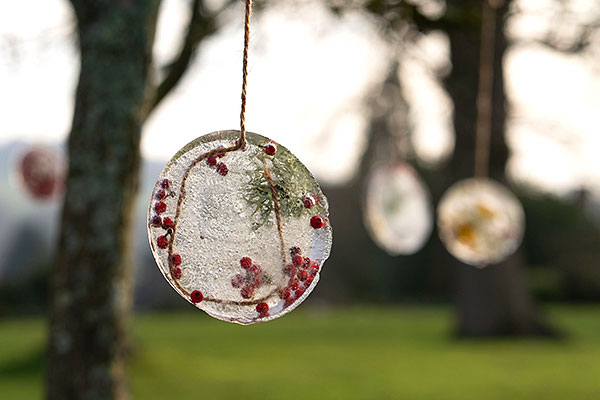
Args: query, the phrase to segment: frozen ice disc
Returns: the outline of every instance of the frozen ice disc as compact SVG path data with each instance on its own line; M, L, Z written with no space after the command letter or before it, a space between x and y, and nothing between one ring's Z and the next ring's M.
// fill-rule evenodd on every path
M233 146L239 136L239 131L221 131L202 136L183 147L166 165L155 186L149 209L148 232L153 254L164 277L180 295L215 318L242 324L249 324L276 318L292 310L302 302L315 287L323 264L330 254L332 231L328 216L328 203L315 179L302 163L286 148L260 135L247 133L247 149L228 152L218 151Z
M412 254L419 250L426 241L431 233L433 225L433 220L429 194L415 170L409 165L403 162L397 162L392 164L377 168L370 173L367 182L363 216L365 225L374 241L382 248L391 255Z
M438 207L438 224L440 237L450 253L463 262L479 267L484 267L489 264L498 263L510 255L517 249L521 242L524 230L524 211L518 199L506 188L500 184L487 179L468 179L459 182L450 187L443 196Z
M18 156L16 168L19 184L29 196L38 201L45 201L54 199L61 195L64 189L65 171L66 170L64 161L57 152L43 146L32 146Z

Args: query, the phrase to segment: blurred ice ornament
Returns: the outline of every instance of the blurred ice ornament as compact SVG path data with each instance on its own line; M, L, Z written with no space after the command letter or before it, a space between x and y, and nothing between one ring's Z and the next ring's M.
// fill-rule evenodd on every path
M41 201L45 201L53 199L62 194L64 187L65 172L66 170L64 161L61 156L51 149L40 146L35 146L29 148L17 157L16 168L19 183L26 193L36 200Z
M479 267L500 262L513 253L521 243L524 230L524 212L520 203L513 193L500 184L488 179L474 178L461 181L450 187L443 196L438 207L438 223L440 238L452 255L465 263Z
M392 164L377 168L371 172L367 180L366 193L363 212L365 226L376 244L391 255L412 254L419 250L427 240L431 233L433 224L433 219L429 193L416 172L410 165L402 162L397 162Z
M158 266L166 279L181 296L213 317L226 321L247 324L274 319L289 312L299 305L315 287L323 264L329 255L332 241L332 230L329 222L327 201L315 179L302 163L284 147L256 134L247 133L247 150L215 154L213 150L233 146L239 135L239 131L221 131L202 136L183 147L166 165L155 186L149 209L148 231L151 247Z

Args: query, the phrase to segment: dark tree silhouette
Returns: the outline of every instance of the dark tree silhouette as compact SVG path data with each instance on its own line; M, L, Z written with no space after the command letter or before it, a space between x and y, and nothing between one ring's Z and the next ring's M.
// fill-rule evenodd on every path
M119 1L109 0L71 0L77 20L77 33L81 58L81 67L76 95L73 122L68 142L69 170L57 252L52 272L46 392L47 399L123 399L129 397L125 376L128 347L127 335L132 296L131 225L133 200L137 190L140 161L139 143L142 125L152 111L178 82L188 67L198 44L216 30L216 14L208 11L201 0L192 1L189 25L177 57L164 70L164 78L156 87L150 78L154 66L151 55L160 0Z

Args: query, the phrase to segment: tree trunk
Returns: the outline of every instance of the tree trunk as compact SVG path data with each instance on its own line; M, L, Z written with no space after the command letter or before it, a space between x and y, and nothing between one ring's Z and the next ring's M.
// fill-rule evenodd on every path
M551 331L540 321L530 296L523 269L524 260L523 253L519 251L504 262L482 269L474 268L456 261L448 261L455 265L457 284L457 334L464 337L510 335L544 335ZM451 22L446 31L449 36L451 49L452 72L446 81L446 86L454 104L454 123L456 134L455 150L447 176L447 187L460 179L473 176L475 138L475 129L481 23L481 1L450 0L448 4L448 18ZM504 29L504 23L509 1L497 11L496 18L492 132L489 177L506 184L505 171L508 151L504 138L506 112L502 61L507 45ZM460 20L452 21L453 16L460 16Z
M139 146L143 109L147 99L147 82L151 59L156 16L159 0L90 1L86 0L72 0L78 22L79 43L81 52L81 70L76 94L74 118L68 144L70 162L58 249L52 273L52 286L46 393L47 399L122 399L128 397L125 375L125 362L127 351L126 325L130 311L132 264L130 250L131 209L137 188L140 159Z

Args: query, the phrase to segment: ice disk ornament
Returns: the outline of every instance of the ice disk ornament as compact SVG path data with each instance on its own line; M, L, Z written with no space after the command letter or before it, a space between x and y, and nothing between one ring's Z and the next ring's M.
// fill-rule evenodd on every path
M332 231L329 221L327 200L312 175L296 157L284 147L256 134L247 133L247 149L222 153L218 151L233 146L239 136L239 131L221 131L202 136L183 147L168 163L162 172L154 189L149 209L148 230L151 247L158 266L166 279L181 296L213 317L226 321L247 324L274 319L292 310L302 302L316 286L323 264L330 254Z
M397 162L374 169L368 176L364 206L364 223L371 236L378 246L382 248L391 255L412 254L419 250L427 240L432 231L433 221L430 199L428 192L414 169L408 164L401 162Z
M516 250L521 242L524 230L524 211L518 199L506 188L500 184L488 179L473 178L458 182L449 188L443 196L438 207L438 224L440 237L450 253L460 260L468 264L481 267L502 261Z
M17 162L17 168L18 180L24 191L34 199L40 201L45 201L53 199L59 196L64 191L65 167L64 160L52 150L41 146L36 146L28 149L19 156Z

